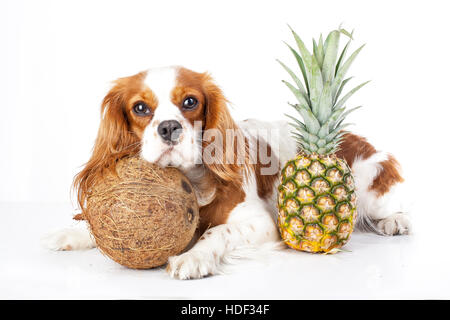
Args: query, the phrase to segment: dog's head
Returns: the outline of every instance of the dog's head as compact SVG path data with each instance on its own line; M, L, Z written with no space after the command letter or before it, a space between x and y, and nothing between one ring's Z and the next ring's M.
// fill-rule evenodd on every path
M144 71L135 75L118 79L104 98L101 109L101 121L92 156L83 170L76 176L74 184L78 191L80 205L83 207L85 193L89 187L105 169L114 169L116 161L122 157L140 153L145 160L163 167L174 166L186 172L201 163L218 178L227 181L239 179L239 165L233 163L227 164L225 160L209 161L210 153L202 152L210 145L220 142L220 148L215 148L213 154L220 150L221 156L225 157L225 139L205 139L205 132L212 131L225 138L227 130L235 130L236 126L227 109L227 102L220 89L213 81L209 74L195 72L182 67L166 67Z

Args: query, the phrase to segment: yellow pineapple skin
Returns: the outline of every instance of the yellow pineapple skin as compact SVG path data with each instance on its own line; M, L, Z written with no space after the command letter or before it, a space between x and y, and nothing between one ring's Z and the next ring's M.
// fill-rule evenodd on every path
M281 172L278 190L278 215L277 224L283 241L293 249L315 253L320 252L335 252L349 241L357 215L355 185L351 171L345 160L338 158L334 155L313 155L300 154L294 159L287 162Z

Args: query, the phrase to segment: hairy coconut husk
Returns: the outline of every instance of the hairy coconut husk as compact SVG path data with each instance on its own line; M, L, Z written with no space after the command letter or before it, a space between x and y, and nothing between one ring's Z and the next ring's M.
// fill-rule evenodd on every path
M90 225L90 230L96 241L98 248L106 255L115 261L127 267L138 269L145 269L160 266L167 262L168 257L180 253L189 243L193 237L199 221L199 211L196 198L192 186L188 180L177 168L161 168L137 157L131 157L120 160L117 164L116 173L110 172L106 173L101 181L96 183L89 192L86 209L83 215Z

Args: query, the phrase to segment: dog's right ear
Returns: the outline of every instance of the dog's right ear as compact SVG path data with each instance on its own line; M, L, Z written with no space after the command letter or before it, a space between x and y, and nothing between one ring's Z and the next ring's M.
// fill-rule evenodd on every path
M125 155L129 154L131 150L139 141L137 136L131 131L126 111L126 88L122 83L118 82L108 93L103 100L101 108L101 121L94 147L92 158L97 158L102 161L105 168L114 165L115 161Z
M105 97L101 107L101 120L97 136L91 157L81 172L76 175L74 179L73 188L77 191L79 207L85 212L85 201L92 185L97 182L104 172L104 170L115 170L116 161L128 155L138 154L140 147L139 139L130 129L125 107L126 107L126 86L120 78Z

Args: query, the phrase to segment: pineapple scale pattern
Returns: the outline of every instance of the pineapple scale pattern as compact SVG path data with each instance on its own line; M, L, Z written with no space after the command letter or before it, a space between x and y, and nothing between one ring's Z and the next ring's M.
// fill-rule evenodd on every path
M354 181L350 169L345 161L332 155L322 156L314 154L308 156L300 155L293 160L287 162L281 173L280 179L278 205L278 226L283 240L289 247L299 250L311 252L328 252L333 249L342 247L349 239L352 232L357 213L356 208L356 195L354 189Z

